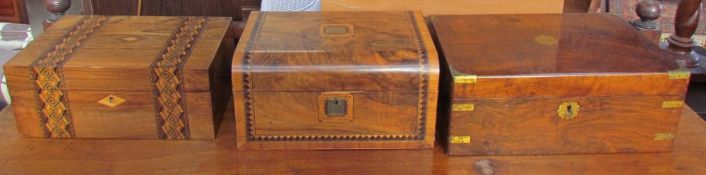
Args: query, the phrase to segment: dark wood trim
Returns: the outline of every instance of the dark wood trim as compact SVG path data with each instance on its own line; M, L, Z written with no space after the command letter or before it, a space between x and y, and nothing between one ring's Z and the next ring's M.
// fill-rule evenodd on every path
M28 17L27 18L26 8L24 0L7 0L11 3L12 3L14 14L11 16L0 16L0 21L5 22L16 23L29 24Z

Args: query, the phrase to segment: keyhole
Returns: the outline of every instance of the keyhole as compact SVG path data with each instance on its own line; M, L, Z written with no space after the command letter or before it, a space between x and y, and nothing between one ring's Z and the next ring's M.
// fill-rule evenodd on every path
M113 97L109 97L108 100L109 103L113 103L114 98Z
M567 108L567 113L570 117L573 113L573 110L571 105L567 106L566 110Z

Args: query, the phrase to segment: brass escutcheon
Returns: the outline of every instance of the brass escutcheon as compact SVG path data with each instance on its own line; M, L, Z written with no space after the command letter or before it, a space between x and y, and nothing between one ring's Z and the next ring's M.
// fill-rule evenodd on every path
M353 25L349 24L322 24L320 27L320 35L323 36L346 36L351 35L354 33L354 29Z
M557 111L560 118L564 120L571 120L578 116L578 114L580 110L580 105L576 102L565 102L560 105L559 106Z
M117 96L113 95L109 95L105 97L96 102L111 108L116 107L120 105L125 102L126 102L126 100Z

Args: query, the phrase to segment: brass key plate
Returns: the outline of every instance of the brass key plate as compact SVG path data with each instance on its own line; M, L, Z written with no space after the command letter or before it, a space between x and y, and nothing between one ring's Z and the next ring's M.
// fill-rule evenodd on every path
M318 117L320 122L351 122L353 119L353 109L354 99L352 94L348 92L325 92L319 95L319 113Z

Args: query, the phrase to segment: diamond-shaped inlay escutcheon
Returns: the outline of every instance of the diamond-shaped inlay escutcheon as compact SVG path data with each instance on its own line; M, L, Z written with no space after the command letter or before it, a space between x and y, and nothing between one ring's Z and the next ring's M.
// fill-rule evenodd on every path
M125 99L113 95L109 95L99 100L98 103L112 108L118 106L126 101Z
M126 38L122 38L122 40L129 42L138 40L138 38L134 37L124 37Z

